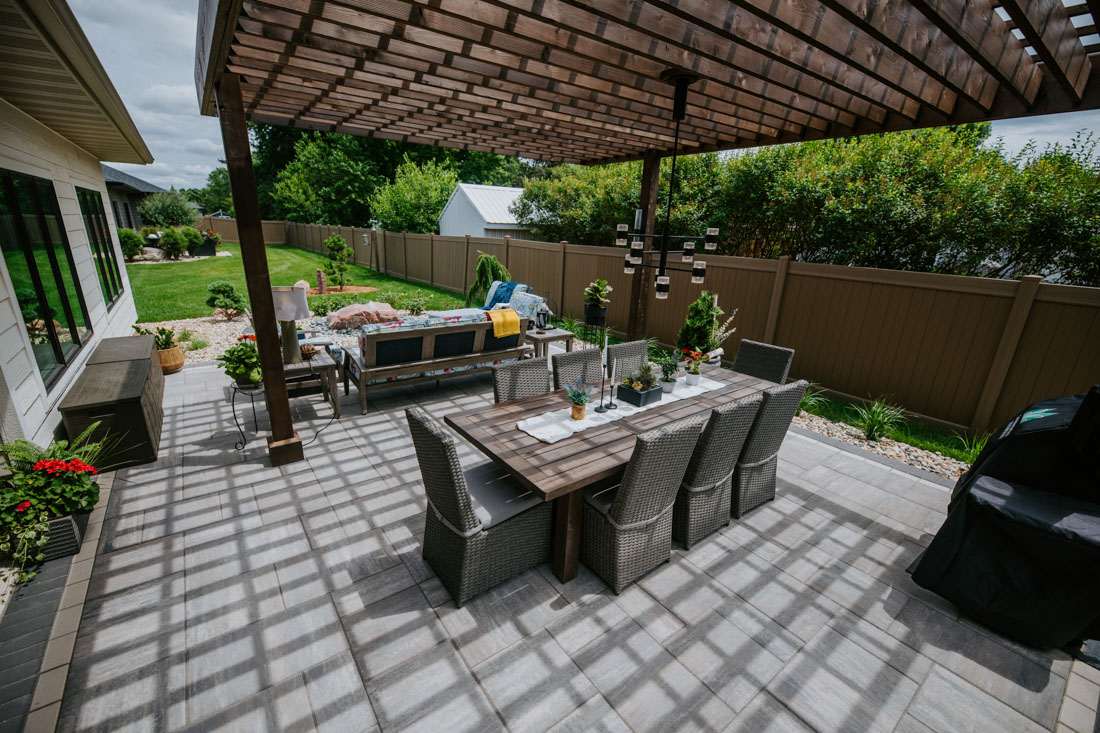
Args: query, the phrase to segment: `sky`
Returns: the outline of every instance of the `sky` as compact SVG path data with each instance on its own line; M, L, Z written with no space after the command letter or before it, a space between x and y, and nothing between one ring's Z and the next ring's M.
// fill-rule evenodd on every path
M156 160L150 165L111 164L160 187L203 187L208 173L218 165L224 156L217 119L200 116L193 77L198 0L70 0L71 7ZM993 137L1002 139L1005 150L1013 155L1033 139L1041 147L1051 143L1068 143L1081 128L1100 133L1100 110L993 122Z

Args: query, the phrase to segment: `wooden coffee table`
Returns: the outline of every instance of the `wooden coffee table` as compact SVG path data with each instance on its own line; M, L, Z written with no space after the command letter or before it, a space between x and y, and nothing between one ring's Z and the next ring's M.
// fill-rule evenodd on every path
M557 328L551 328L540 334L537 330L527 330L526 339L535 344L535 357L548 356L549 344L560 341L564 341L566 351L571 352L573 348L573 342L575 338L575 334L568 330Z

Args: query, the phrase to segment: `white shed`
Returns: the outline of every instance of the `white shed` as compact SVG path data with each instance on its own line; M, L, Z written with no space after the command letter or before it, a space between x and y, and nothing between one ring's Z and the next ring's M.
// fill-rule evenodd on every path
M439 233L445 236L508 237L525 240L530 238L529 229L519 223L509 209L522 193L522 188L460 183L452 193L439 217Z

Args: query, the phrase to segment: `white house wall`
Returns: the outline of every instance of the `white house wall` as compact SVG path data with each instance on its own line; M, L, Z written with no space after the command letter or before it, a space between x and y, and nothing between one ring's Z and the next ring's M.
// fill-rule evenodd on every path
M29 339L21 320L4 259L0 256L0 369L9 394L0 394L0 401L10 399L10 405L0 405L0 415L16 413L22 436L11 435L10 418L3 423L5 440L24 437L43 443L48 443L61 420L57 407L101 339L132 334L131 326L136 320L136 311L112 215L106 217L125 289L111 310L107 311L75 191L76 186L100 192L105 213L111 211L100 164L96 158L4 101L0 99L0 168L52 180L75 263L77 277L88 309L93 337L48 393L35 364Z

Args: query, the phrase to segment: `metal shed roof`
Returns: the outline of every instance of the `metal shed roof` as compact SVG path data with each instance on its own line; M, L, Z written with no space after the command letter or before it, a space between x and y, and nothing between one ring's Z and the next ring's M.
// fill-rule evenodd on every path
M443 210L445 212L459 196L461 191L484 220L486 224L518 226L517 218L511 213L510 208L523 192L523 188L461 183L456 187Z

